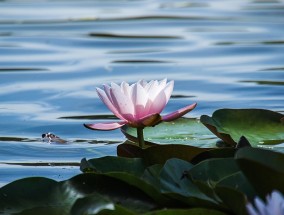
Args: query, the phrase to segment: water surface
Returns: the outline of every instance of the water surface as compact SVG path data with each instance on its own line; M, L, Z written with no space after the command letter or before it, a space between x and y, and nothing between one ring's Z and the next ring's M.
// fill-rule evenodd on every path
M116 145L126 140L120 131L103 132L86 130L81 124L97 121L113 120L111 113L102 103L96 94L95 89L105 83L126 81L131 83L143 78L147 80L167 78L175 80L174 94L163 113L167 113L194 102L198 102L198 107L186 117L198 117L203 114L211 115L218 108L264 108L284 113L283 103L284 63L284 1L242 0L238 1L230 0L167 1L141 0L92 0L26 1L8 0L0 2L0 186L24 176L45 176L58 180L63 180L79 173L78 164L83 157L90 158L116 154ZM69 142L65 145L51 144L41 142L41 133L52 132Z

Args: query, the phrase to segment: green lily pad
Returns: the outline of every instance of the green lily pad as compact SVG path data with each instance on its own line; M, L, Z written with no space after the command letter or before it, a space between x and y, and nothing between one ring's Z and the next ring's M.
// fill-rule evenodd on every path
M206 182L206 184L210 187L214 188L216 185L218 183L225 178L239 171L237 164L233 158L212 158L214 159L209 159L202 162L194 166L188 173L194 181L195 180Z
M190 209L171 209L156 211L150 212L143 215L173 215L171 214L180 215L200 215L204 214L209 215L226 215L226 213L223 213L223 212L210 209L202 208L194 208Z
M159 176L161 171L163 167L164 166L160 164L157 164L150 166L147 168L145 170L142 176L141 175L141 179L150 184L154 186L155 188L159 189L160 187L160 183Z
M126 208L114 203L115 202L110 199L105 197L97 193L92 194L82 198L79 198L72 207L71 212L70 210L70 215L83 215L81 214L90 215L122 215L120 214L127 215L134 215L138 214Z
M284 192L284 171L283 167L284 163L284 154L265 149L247 147L239 150L236 154L236 159L241 170L261 197L263 198L274 190L279 190L280 192Z
M213 199L209 197L200 190L186 175L187 171L188 171L194 166L190 163L179 159L174 158L168 160L165 164L161 170L159 177L160 181L160 186L161 192L166 194L170 197L192 207L205 207L218 209L222 209L221 205Z
M235 146L240 138L241 136L245 136L251 144L252 146L267 145L272 145L279 144L284 142L284 124L282 119L284 115L279 113L268 110L260 109L221 109L216 111L215 111L211 117L204 115L201 116L200 121L212 132L217 136L230 145Z
M196 164L201 162L202 161L213 158L233 158L235 156L235 152L238 150L236 148L228 147L226 148L216 148L210 149L201 153L200 153L191 160L191 163Z
M109 175L100 173L90 173L78 175L66 181L58 182L45 178L26 178L11 183L0 188L0 212L4 214L12 214L16 213L27 214L62 214L60 215L70 214L70 211L76 200L89 196L91 194L97 193L105 198L109 198L112 202L128 209L132 211L140 213L155 209L158 205L153 199L138 187L139 185L134 186L127 182L120 179L124 177L122 172L119 179ZM107 202L103 201L99 204L103 205Z
M200 190L208 196L216 200L216 201L220 201L220 199L216 195L213 188L215 187L217 183L218 183L225 178L239 171L239 169L234 159L232 158L212 158L214 159L209 159L199 163L187 172L188 177L192 180L195 185L199 187Z
M91 160L82 159L81 164L81 170L83 171L87 170L87 172L93 172L89 170L91 169L95 173L102 173L107 176L111 177L124 182L142 191L148 195L160 204L165 204L169 200L161 194L158 189L142 177L142 176L146 170L147 173L146 166L141 158L132 158L118 157L106 156L106 157L90 159Z
M190 162L193 159L201 153L206 152L208 149L201 148L188 145L173 144L159 145L152 146L145 149L141 149L141 148L135 145L126 143L125 143L118 145L117 149L118 155L118 156L129 157L138 157L143 158L145 164L148 166L156 164L163 164L169 159L173 158L177 158L185 160Z
M154 144L152 143L161 144L182 144L189 145L206 148L211 147L215 147L216 141L219 139L209 131L203 125L198 119L186 118L181 118L171 122L163 122L159 124L154 127L146 127L144 130L144 138L147 144ZM121 128L121 129L125 136L132 141L137 142L136 128L130 127L126 125Z
M106 156L104 157L91 159L89 160L83 159L82 158L80 167L81 171L86 172L87 172L107 173L112 172L125 172L138 176L142 175L146 167L144 164L142 159L138 158L115 157L113 156Z
M237 190L230 187L222 186L218 186L214 188L214 189L217 194L223 202L233 213L229 213L231 214L242 215L248 215L246 208L247 200L246 195L243 193Z
M233 189L242 193L245 194L250 201L253 201L256 196L256 192L253 187L249 182L245 175L240 171L236 173L231 175L230 175L222 180L217 184L217 186L221 186L230 187Z

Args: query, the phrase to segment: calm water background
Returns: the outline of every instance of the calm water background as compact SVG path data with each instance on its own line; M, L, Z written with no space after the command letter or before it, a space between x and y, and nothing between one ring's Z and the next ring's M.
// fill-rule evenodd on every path
M95 0L59 1L46 0L12 1L0 1L0 186L19 178L27 176L45 176L58 180L66 179L80 172L77 165L83 157L90 158L116 154L116 145L126 140L119 130L108 132L96 132L85 129L81 124L113 118L109 110L101 103L94 89L104 83L126 81L131 83L143 78L147 80L166 78L176 80L173 95L164 112L166 113L197 101L199 106L187 117L198 117L203 114L211 115L218 108L264 108L284 113L284 1L270 0L198 0L194 1L162 0ZM41 133L52 132L70 142L66 145L50 144L41 141Z

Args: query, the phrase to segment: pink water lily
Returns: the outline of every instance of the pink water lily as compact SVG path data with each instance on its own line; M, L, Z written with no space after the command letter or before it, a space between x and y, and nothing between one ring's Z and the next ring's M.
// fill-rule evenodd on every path
M159 81L156 80L148 82L141 80L134 84L130 85L123 81L120 86L114 83L109 86L107 85L103 85L103 89L97 88L97 92L100 98L116 117L117 117L122 121L105 123L88 124L84 124L85 127L95 130L111 130L119 128L126 124L136 128L143 128L147 126L154 126L163 121L171 121L179 118L195 108L197 104L195 103L178 110L172 113L162 116L160 114L169 100L173 90L174 80L167 83L167 79Z
M247 210L249 215L284 215L284 198L282 194L279 191L275 190L271 193L271 195L266 195L266 202L265 202L258 197L255 198L254 203L255 206L254 207L251 203L247 204Z

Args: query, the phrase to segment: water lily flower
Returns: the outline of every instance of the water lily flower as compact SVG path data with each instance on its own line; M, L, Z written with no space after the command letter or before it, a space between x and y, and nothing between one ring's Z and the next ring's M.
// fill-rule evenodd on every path
M116 117L117 117L122 121L105 123L88 124L84 124L85 127L95 130L111 130L119 128L126 124L133 127L137 128L141 136L141 129L148 126L154 126L163 121L172 121L184 115L195 108L197 104L195 103L187 106L172 113L162 116L160 114L168 102L174 87L174 81L167 82L167 79L159 81L155 80L148 82L141 80L131 85L123 81L120 86L114 83L109 86L107 85L103 85L103 89L97 88L97 92L100 98Z
M251 203L247 204L247 210L249 214L250 215L284 215L284 200L283 196L280 192L276 191L274 191L270 194L272 195L267 195L266 199L266 203L261 200L260 198L256 197L254 202L255 206L254 208L253 205Z

